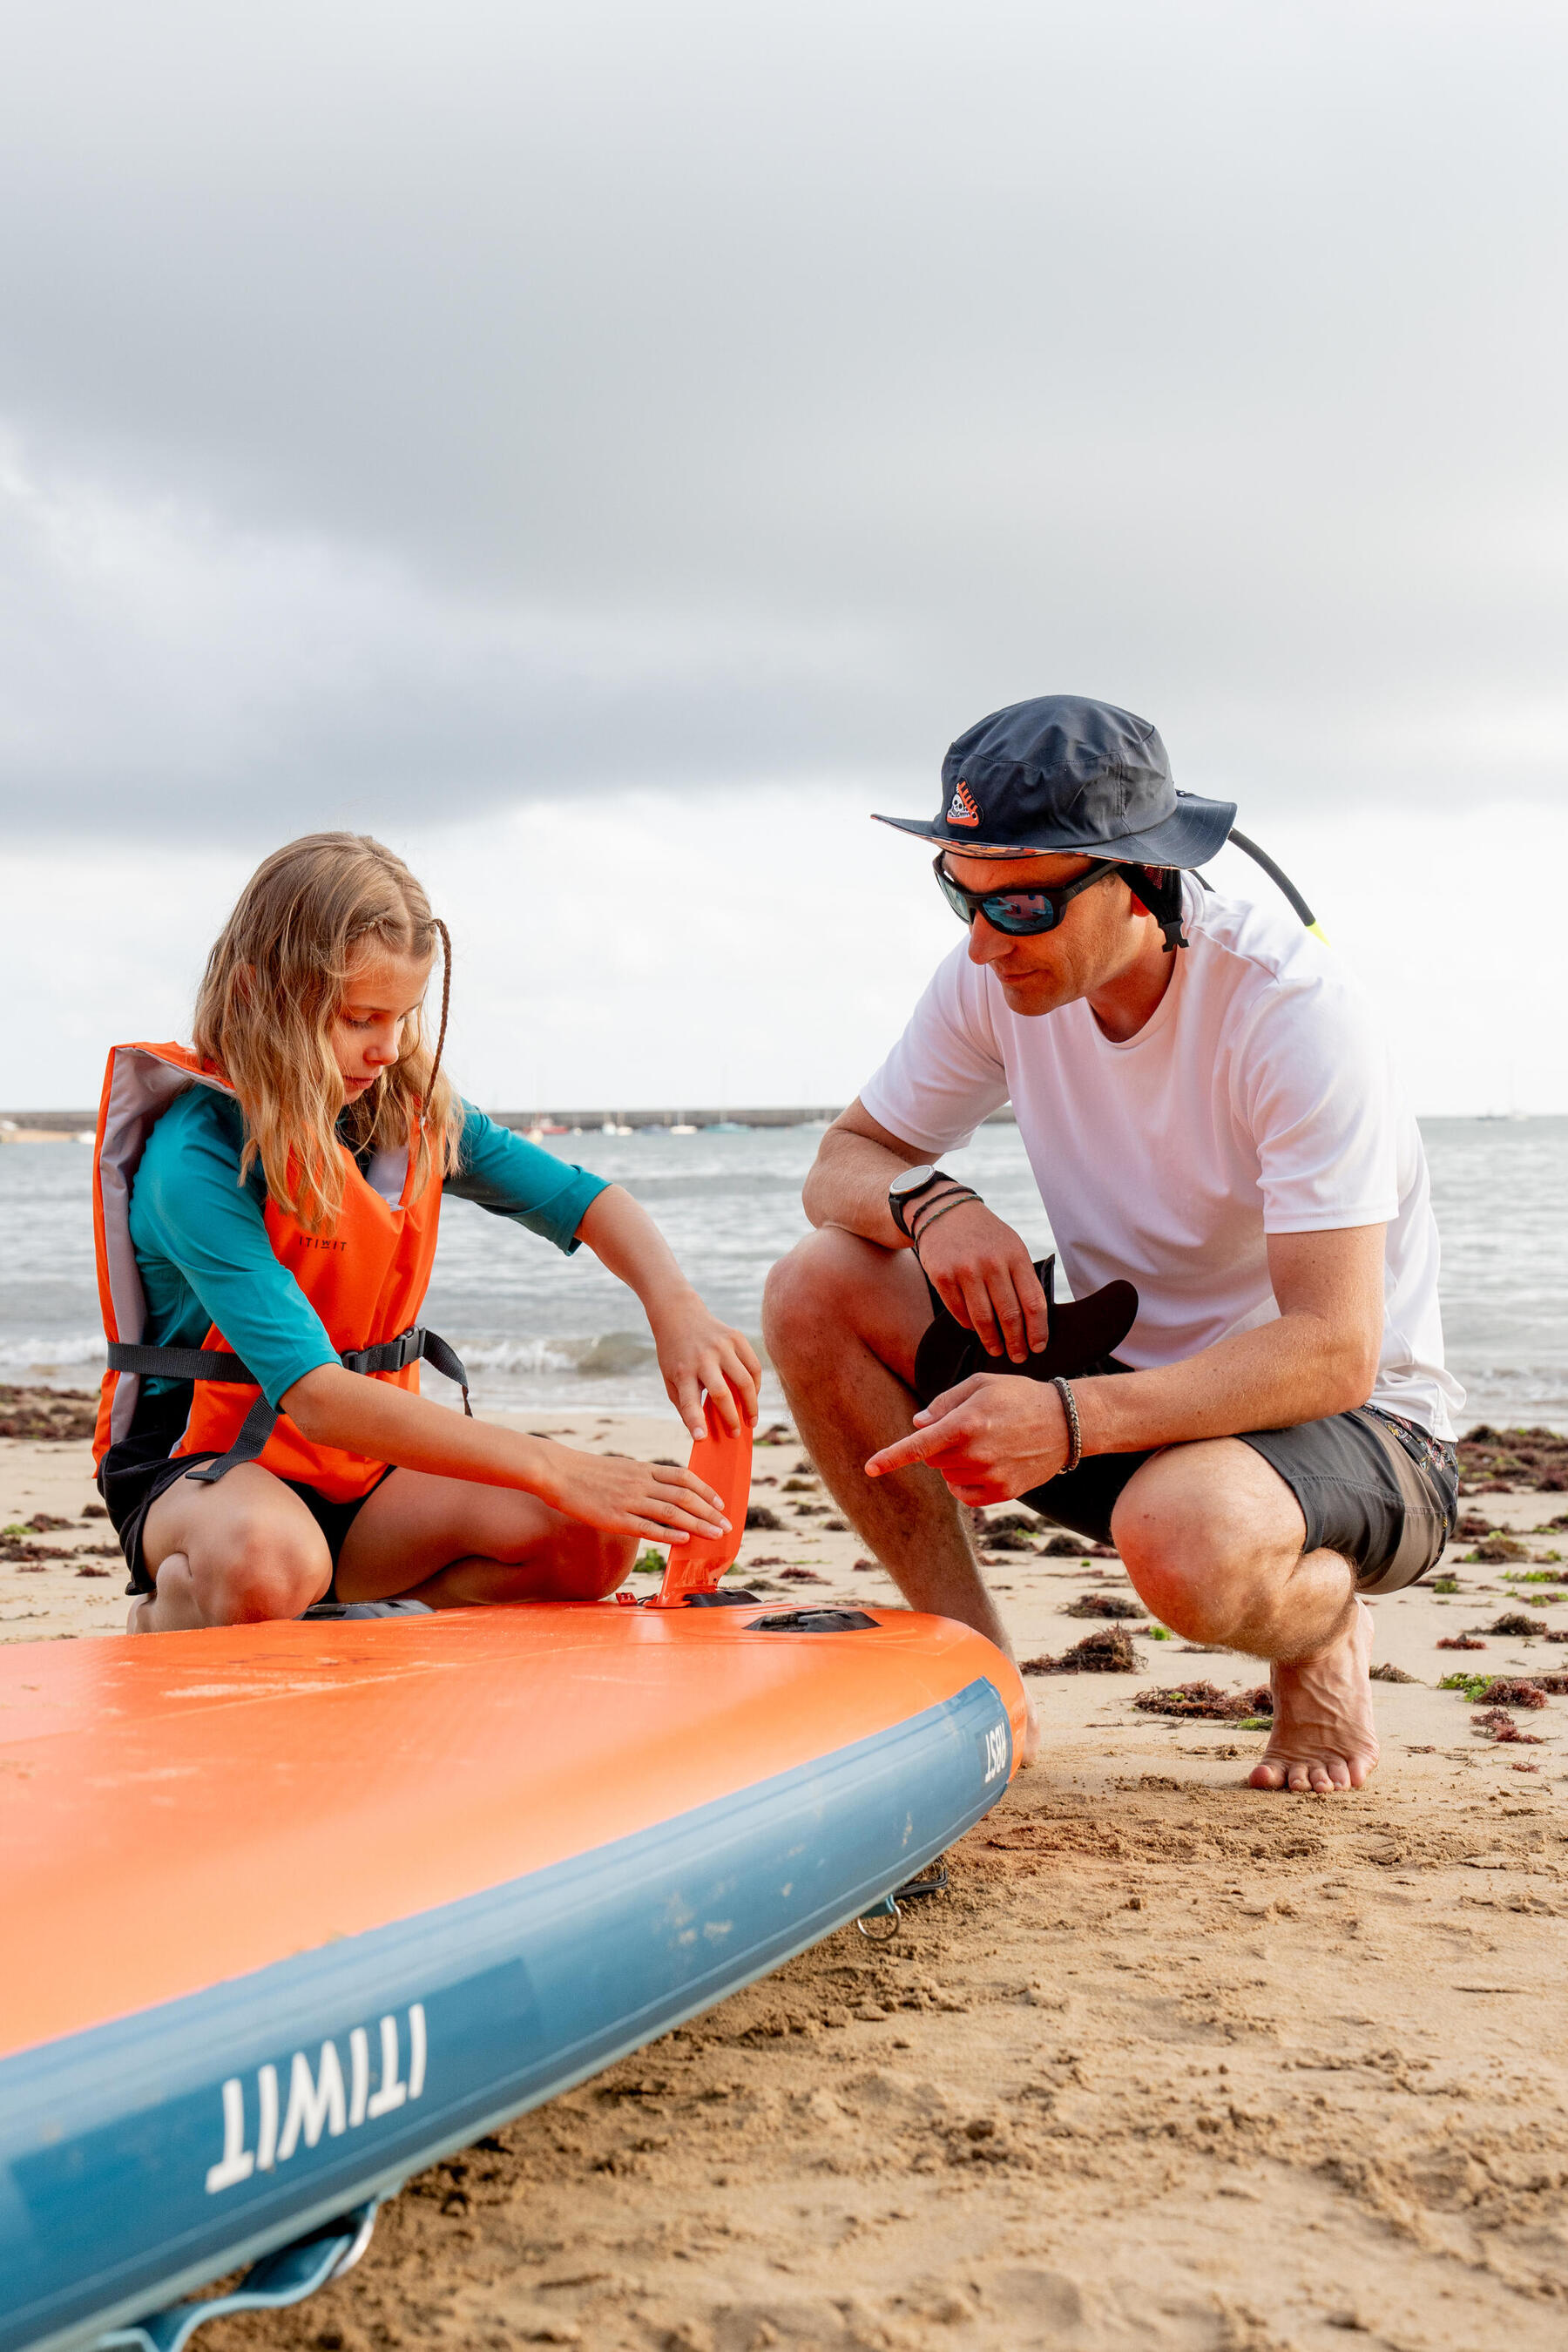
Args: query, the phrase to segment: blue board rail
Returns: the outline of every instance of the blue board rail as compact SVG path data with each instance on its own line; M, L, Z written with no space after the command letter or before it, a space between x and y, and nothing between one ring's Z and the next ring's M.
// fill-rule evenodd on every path
M68 2352L393 2189L412 2172L565 2089L750 1982L879 1901L991 1809L1012 1771L1012 1725L995 1685L980 1676L953 1696L871 1737L641 1832L496 1887L0 2062L0 2352Z

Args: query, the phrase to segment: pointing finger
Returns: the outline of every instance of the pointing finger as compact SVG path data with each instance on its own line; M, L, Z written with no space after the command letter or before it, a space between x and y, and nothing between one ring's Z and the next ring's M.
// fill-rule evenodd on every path
M864 1465L866 1475L876 1477L931 1461L936 1455L946 1452L953 1441L955 1433L944 1420L917 1430L871 1456Z

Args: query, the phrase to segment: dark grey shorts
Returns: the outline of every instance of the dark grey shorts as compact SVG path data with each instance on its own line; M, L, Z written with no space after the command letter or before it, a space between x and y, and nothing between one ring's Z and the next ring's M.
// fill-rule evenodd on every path
M1331 1549L1351 1562L1363 1594L1391 1593L1415 1582L1436 1562L1458 1521L1458 1466L1454 1449L1395 1417L1369 1407L1284 1429L1237 1433L1238 1439L1268 1461L1296 1497L1306 1523L1305 1549ZM1109 1543L1112 1511L1122 1490L1151 1453L1096 1455L1020 1499L1041 1514L1091 1539Z

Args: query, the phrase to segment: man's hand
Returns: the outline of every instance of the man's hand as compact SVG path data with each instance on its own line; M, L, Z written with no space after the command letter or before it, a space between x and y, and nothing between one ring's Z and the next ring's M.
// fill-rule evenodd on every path
M987 1353L1018 1362L1046 1347L1049 1334L1047 1298L1021 1236L978 1200L921 1221L919 1202L910 1219L915 1225L917 1259L945 1306L959 1322L976 1333Z
M740 1432L742 1418L755 1423L762 1366L744 1334L719 1321L694 1290L648 1304L647 1310L667 1391L694 1439L706 1433L701 1394L706 1389L725 1428L733 1435Z
M1047 1345L1048 1311L1042 1288L1021 1237L978 1201L944 1209L942 1193L917 1197L907 1212L916 1236L916 1256L945 1306L963 1326L976 1332L987 1352L1017 1362ZM814 1226L839 1225L886 1249L905 1249L910 1244L891 1215L887 1193L894 1178L930 1159L930 1152L882 1127L858 1099L829 1127L803 1191L804 1206Z
M913 1433L875 1454L864 1465L867 1476L877 1477L922 1464L938 1471L958 1501L974 1507L1014 1498L1048 1481L1065 1466L1071 1447L1065 1410L1056 1388L1011 1376L978 1373L941 1395L916 1416Z

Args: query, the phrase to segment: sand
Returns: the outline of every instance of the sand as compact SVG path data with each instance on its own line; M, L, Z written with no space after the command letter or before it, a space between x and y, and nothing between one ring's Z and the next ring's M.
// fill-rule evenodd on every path
M1568 1902L1563 1697L1514 1717L1541 1745L1480 1740L1465 1698L1433 1686L1458 1666L1516 1675L1568 1668L1568 1643L1487 1633L1482 1653L1439 1653L1436 1641L1517 1608L1568 1630L1568 1601L1519 1600L1499 1564L1462 1563L1463 1542L1444 1565L1460 1587L1377 1602L1378 1655L1417 1679L1377 1687L1384 1762L1367 1791L1331 1800L1258 1794L1242 1785L1264 1734L1138 1713L1136 1692L1199 1677L1239 1692L1259 1680L1252 1662L1132 1634L1143 1673L1038 1678L1045 1755L950 1856L951 1891L909 1910L897 1941L874 1948L850 1928L707 2016L410 2185L385 2213L361 2268L298 2312L216 2326L210 2348L580 2346L752 2352L767 2347L1173 2347L1173 2352L1312 2352L1346 2343L1490 2352L1560 2346L1568 2319L1568 2043L1563 1998ZM30 1538L55 1558L0 1564L0 1638L61 1638L118 1632L125 1605L103 1522L79 1519L91 1494L85 1447L0 1441L0 1512L13 1525L42 1510L73 1524ZM851 1534L826 1528L816 1492L782 1493L799 1449L760 1449L754 1494L786 1527L747 1536L748 1582L805 1598L892 1599ZM1094 1627L1063 1612L1085 1592L1131 1593L1117 1562L1001 1553L991 1571L1023 1655L1061 1652ZM684 1457L674 1420L555 1417L523 1423L622 1452ZM1479 1497L1489 1525L1531 1530L1559 1515L1563 1496ZM1531 1556L1568 1550L1568 1528L1527 1539Z

